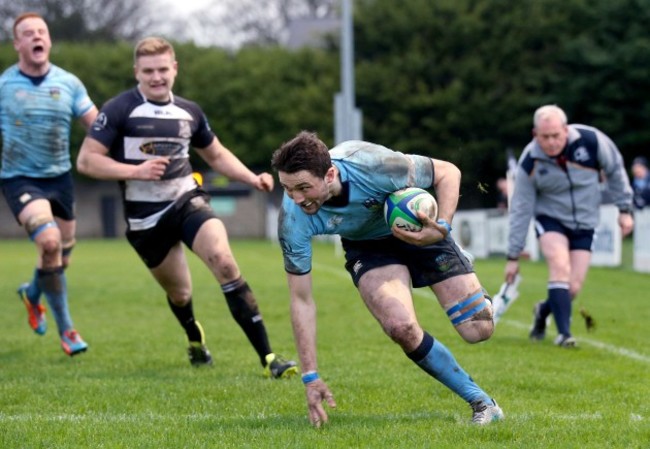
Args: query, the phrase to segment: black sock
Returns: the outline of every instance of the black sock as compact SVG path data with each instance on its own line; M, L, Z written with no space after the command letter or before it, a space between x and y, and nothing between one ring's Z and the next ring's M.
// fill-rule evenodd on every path
M259 357L262 365L266 366L265 356L272 352L264 324L255 298L248 284L241 278L221 286L231 313L233 317L242 329L253 346Z
M204 343L204 338L202 330L195 320L191 298L185 306L177 306L167 297L168 303L172 311L185 331L190 342L195 342Z

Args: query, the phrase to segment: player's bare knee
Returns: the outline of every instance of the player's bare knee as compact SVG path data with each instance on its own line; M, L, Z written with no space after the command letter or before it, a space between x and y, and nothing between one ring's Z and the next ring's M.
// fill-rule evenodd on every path
M69 265L71 252L76 243L76 239L74 237L69 239L64 239L62 242L62 264L64 269L68 267Z
M175 289L172 291L167 290L167 295L171 303L178 307L182 307L188 304L191 299L191 291L188 289Z
M214 251L206 256L206 262L211 271L218 277L220 281L225 279L228 280L239 278L239 269L232 254L222 254L217 251Z
M66 239L62 239L62 244L61 242L62 247L62 251L64 256L69 256L72 251L72 250L76 243L76 239L74 237L72 238Z
M415 339L419 327L416 323L393 320L390 320L381 324L385 332L393 341L401 346L407 346L411 340Z
M46 262L50 260L58 260L62 249L60 240L54 235L53 235L39 241L39 246L41 250L43 261L48 265Z
M457 326L457 330L464 340L469 343L478 343L486 340L490 338L494 331L494 325L492 320L487 321L472 321L464 323L463 325Z
M470 343L476 343L489 339L494 330L493 315L493 310L490 298L484 290L479 290L453 305L447 311L448 317L458 332L464 340Z

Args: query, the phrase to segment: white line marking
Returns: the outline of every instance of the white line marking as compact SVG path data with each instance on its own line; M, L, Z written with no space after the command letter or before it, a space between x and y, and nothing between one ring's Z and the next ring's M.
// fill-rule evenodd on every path
M621 347L584 337L580 337L579 342L614 354L645 363L650 363L650 356L645 355L626 348ZM349 278L349 274L345 271L339 268L335 268L330 266L317 263L313 263L314 268L342 277ZM521 329L528 329L531 325L513 320L503 318L499 321L500 325L506 324ZM425 298L435 300L435 297L430 289L416 289L412 291L414 295Z
M184 421L210 421L221 420L224 418L217 415L203 414L191 414L180 416L165 415L153 413L138 413L130 414L120 413L116 414L104 413L91 413L82 414L45 414L45 415L30 413L15 414L15 415L0 413L0 422L57 422L78 423L82 422L91 423L137 423L154 421L159 423L176 422L180 419Z
M650 363L650 357L631 350L584 337L580 337L578 340L579 344L586 344L608 352L646 363ZM498 323L502 323L521 329L529 330L530 325L518 321L507 319L503 319Z

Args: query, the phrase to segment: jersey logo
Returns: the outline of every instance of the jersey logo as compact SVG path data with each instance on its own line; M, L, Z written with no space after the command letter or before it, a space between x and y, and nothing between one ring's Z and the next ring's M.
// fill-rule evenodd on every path
M179 123L179 137L188 139L191 138L192 134L190 124L188 121L183 120L179 120L178 125Z
M333 216L328 220L327 224L327 228L330 229L334 229L339 226L342 222L343 220L342 216L336 215L337 216Z
M373 210L378 210L384 206L379 202L379 201L374 198L369 198L363 201L363 206L367 209L372 211Z
M574 156L575 160L581 162L585 162L589 160L589 153L586 148L583 147L579 147L573 154L573 158Z
M435 258L435 262L436 266L438 272L442 272L443 273L447 271L451 268L451 261L447 255L445 254L441 254Z
M22 204L26 204L32 199L32 195L29 193L23 193L19 198L20 203Z
M60 99L61 93L60 89L57 87L54 87L50 88L50 97L54 99L54 100L58 100Z
M139 150L143 153L148 155L159 156L170 156L178 154L183 150L183 144L176 142L161 141L153 142L148 142L140 145Z
M105 128L107 124L107 118L105 112L100 112L92 126L93 130L95 130L99 131Z

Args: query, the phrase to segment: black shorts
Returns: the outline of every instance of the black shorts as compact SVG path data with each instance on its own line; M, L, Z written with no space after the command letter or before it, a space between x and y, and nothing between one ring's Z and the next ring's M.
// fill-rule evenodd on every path
M16 219L25 206L35 199L45 199L49 201L53 215L62 219L70 221L75 219L75 211L74 188L71 172L68 172L61 175L50 178L33 178L20 176L1 180L2 184L2 190L8 205Z
M188 248L192 248L193 241L201 225L208 220L216 217L209 203L210 195L200 190L194 190L185 194L175 202L173 206L164 214L153 228L139 231L127 231L126 236L130 244L136 251L148 268L154 268L161 264L172 247L182 240Z
M472 264L461 252L451 236L436 244L424 247L415 246L402 241L391 235L384 239L355 241L342 238L342 246L345 252L347 271L351 274L354 284L358 287L359 280L363 274L374 268L395 264L406 266L410 273L413 287L421 287L430 286L452 277L473 272Z
M543 233L551 231L557 232L566 236L569 241L569 250L583 250L592 251L594 233L594 229L580 230L573 230L568 228L561 224L559 220L543 215L535 217L535 229L538 239Z

